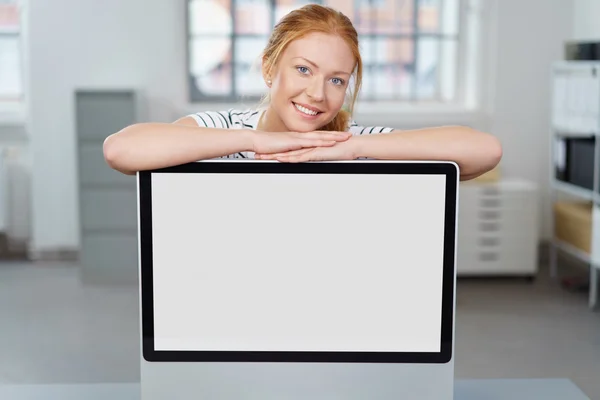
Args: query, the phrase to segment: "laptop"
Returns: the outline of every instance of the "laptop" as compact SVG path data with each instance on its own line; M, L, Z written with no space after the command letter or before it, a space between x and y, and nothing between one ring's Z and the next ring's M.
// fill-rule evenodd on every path
M141 350L141 399L298 400L341 400L390 399L449 400L453 399L457 212L459 169L453 162L355 160L351 161L295 163L238 159L204 161L138 173L139 243Z

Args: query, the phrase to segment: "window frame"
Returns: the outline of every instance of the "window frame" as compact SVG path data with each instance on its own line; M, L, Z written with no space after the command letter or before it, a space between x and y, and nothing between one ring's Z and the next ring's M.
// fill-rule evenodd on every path
M372 98L365 98L362 91L358 98L356 108L362 112L375 114L393 112L404 112L415 113L430 112L442 115L450 113L459 113L466 116L472 115L482 108L481 100L485 95L485 90L479 88L484 66L482 62L490 50L484 53L482 43L487 37L480 38L483 32L480 28L483 23L491 23L493 18L485 11L489 8L479 0L458 0L458 31L455 36L456 42L456 57L454 89L454 100L444 102L439 100L429 101L421 101L413 99L391 98L382 99ZM192 91L193 86L190 65L191 50L190 45L192 38L189 25L189 4L191 0L186 0L184 4L185 8L185 26L186 48L185 53L186 101L190 109L196 110L198 106L225 107L230 108L240 104L258 104L262 97L236 94L232 95L202 95L195 97ZM232 31L232 53L234 53L235 41L239 38L252 37L251 34L239 34ZM440 36L440 34L417 33L416 35L410 34L402 35L407 38L415 37L415 43L419 37ZM387 38L388 34L374 34L374 38ZM231 14L235 13L235 4L237 0L232 0ZM273 10L276 0L269 0ZM361 40L370 35L360 34ZM318 0L311 3L323 3L323 0ZM236 60L233 55L232 66ZM235 82L231 82L235 91ZM468 78L468 74L475 75Z

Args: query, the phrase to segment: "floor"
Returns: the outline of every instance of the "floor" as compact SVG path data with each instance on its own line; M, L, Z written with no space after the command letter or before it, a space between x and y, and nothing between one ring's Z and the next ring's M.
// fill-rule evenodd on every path
M138 364L138 307L137 288L129 286L111 287L84 287L79 282L75 264L0 262L0 355L0 383L105 382L135 381L139 379ZM546 271L542 270L534 282L519 280L459 280L457 295L456 358L456 378L516 378L565 377L574 381L590 398L600 399L600 313L588 310L586 292L568 292L549 279Z

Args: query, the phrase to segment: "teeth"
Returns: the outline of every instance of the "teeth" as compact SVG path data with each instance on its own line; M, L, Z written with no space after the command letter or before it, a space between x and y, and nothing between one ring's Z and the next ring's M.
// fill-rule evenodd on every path
M295 103L294 102L295 107L300 111L308 115L314 116L318 114L317 112L310 110Z

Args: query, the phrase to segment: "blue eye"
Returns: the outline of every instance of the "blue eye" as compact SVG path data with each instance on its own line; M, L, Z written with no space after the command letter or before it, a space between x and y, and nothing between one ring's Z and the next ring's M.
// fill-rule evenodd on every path
M307 71L309 71L307 67L302 66L298 66L297 69L300 73L305 74L309 72Z
M339 82L337 83L334 82L335 85L342 85L344 84L344 80L343 80L339 78L333 78L333 80Z

